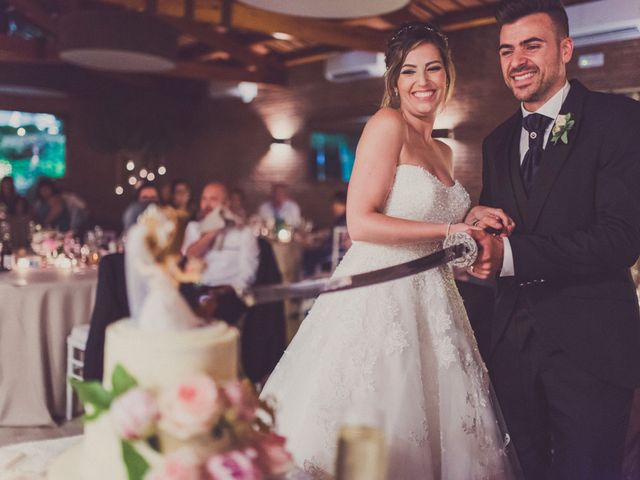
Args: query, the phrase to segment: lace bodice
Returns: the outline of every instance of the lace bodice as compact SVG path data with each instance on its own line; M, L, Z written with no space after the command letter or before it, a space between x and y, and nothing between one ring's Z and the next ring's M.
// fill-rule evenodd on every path
M470 206L470 197L462 185L457 181L451 186L447 186L420 165L402 164L397 167L395 178L384 209L386 215L404 219L434 223L457 223L462 221ZM349 263L339 266L336 275L340 276L380 268L410 260L430 253L441 248L441 241L426 241L413 244L389 245L356 241L346 256L361 255L369 259L366 266Z
M457 180L452 186L446 186L436 177L421 166L408 164L402 164L397 167L395 180L385 206L385 213L391 216L406 219L423 221L433 223L457 223L462 221L470 205L470 199L468 193Z

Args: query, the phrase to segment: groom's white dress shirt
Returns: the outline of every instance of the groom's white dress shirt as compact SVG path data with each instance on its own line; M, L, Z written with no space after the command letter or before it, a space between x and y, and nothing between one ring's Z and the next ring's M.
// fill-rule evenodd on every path
M543 149L546 148L556 117L559 115L561 108L570 90L570 85L567 81L564 86L555 94L542 106L536 112L530 112L521 104L522 114L523 118L533 113L538 113L544 115L553 119L554 121L550 123L545 132L543 145ZM514 264L512 251L508 237L503 237L504 251L503 262L500 276L515 276ZM521 165L529 148L529 134L522 126L520 140L520 163Z

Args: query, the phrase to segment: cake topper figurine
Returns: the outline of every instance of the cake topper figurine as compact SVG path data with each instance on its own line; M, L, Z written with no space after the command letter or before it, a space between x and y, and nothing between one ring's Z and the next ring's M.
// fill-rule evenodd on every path
M180 330L203 325L203 320L196 315L179 291L179 283L198 282L201 266L190 261L184 270L180 268L181 250L187 218L183 213L173 208L150 205L139 218L137 222L127 233L125 252L127 291L132 320L142 329L159 330Z

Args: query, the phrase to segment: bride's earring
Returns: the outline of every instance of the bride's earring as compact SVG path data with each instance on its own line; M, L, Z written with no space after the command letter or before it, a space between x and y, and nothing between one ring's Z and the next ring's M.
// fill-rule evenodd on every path
M398 97L399 96L399 92L397 88L394 88L394 96Z

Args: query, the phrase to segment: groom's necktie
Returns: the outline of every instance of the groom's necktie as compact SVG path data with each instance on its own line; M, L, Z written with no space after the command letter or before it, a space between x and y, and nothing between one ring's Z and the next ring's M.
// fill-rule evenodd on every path
M546 128L553 119L539 113L533 113L523 118L523 128L528 132L529 144L529 148L524 157L521 167L522 177L528 195L532 186L542 158L544 141L544 136Z

